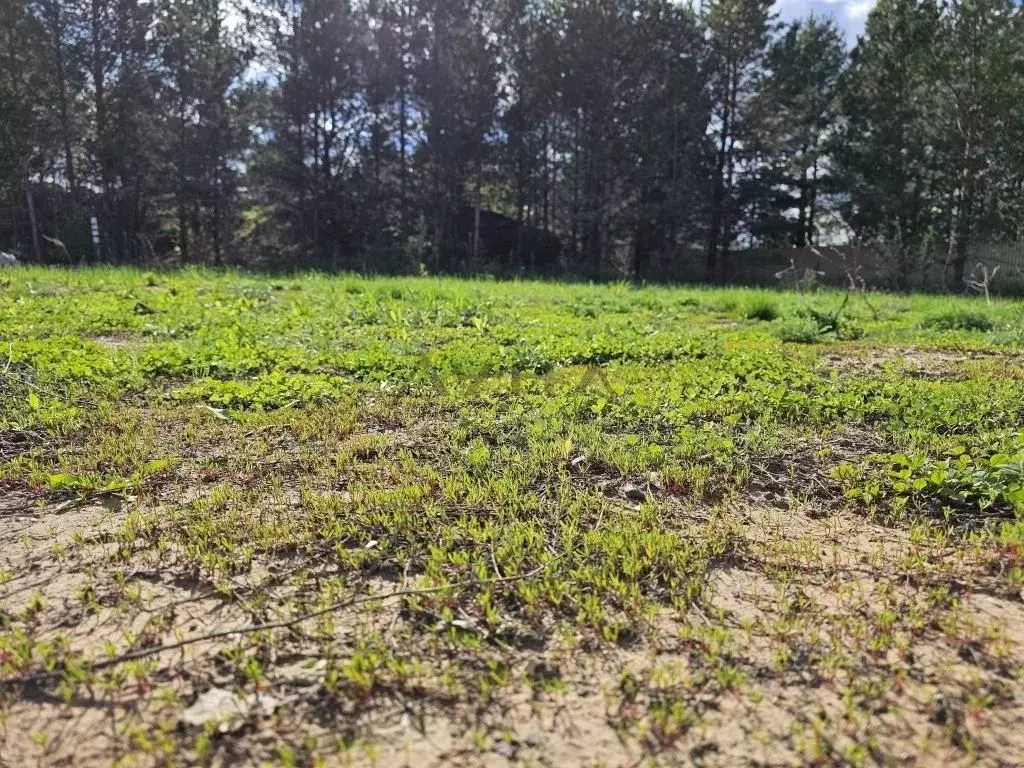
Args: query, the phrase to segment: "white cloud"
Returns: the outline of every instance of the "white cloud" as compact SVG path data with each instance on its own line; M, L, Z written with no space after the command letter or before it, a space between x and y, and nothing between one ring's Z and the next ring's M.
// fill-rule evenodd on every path
M847 17L854 20L864 20L873 8L875 4L875 0L852 0L846 4L846 9Z
M808 16L812 13L817 16L832 18L847 37L848 43L852 45L855 41L858 34L862 33L867 16L875 4L876 0L778 0L775 7L784 22Z

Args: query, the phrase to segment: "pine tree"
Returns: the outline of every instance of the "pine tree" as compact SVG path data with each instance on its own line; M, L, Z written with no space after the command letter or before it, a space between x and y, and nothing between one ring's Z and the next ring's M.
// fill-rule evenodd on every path
M353 208L348 204L356 190L349 187L357 171L353 160L367 121L361 107L363 80L360 51L361 37L355 13L347 0L284 0L273 15L276 27L272 35L272 56L277 85L273 94L269 122L271 140L260 159L258 176L266 183L268 201L282 213L303 261L332 269L354 266L353 234L357 227Z
M710 43L711 92L713 108L711 130L716 152L711 184L710 217L706 264L708 280L720 279L736 234L736 227L740 214L737 197L741 177L754 157L753 150L759 128L755 116L756 97L764 72L762 65L775 23L770 0L713 0L706 8L704 16Z
M44 63L40 54L43 44L43 28L22 3L15 0L0 0L0 71L0 202L23 193L30 219L29 234L34 254L38 259L41 250L31 178L43 170L47 151L51 149L45 129L45 105L40 98L44 76Z
M946 194L936 149L936 114L940 105L935 86L932 49L939 33L939 8L930 0L881 0L868 17L865 34L851 54L851 64L843 86L843 112L842 135L836 151L837 163L848 200L844 205L844 217L859 241L884 245L892 255L892 269L898 281L905 283L915 269L919 252L946 224L933 203Z
M233 116L237 110L233 100L245 92L237 90L251 55L238 30L228 29L225 23L226 10L219 0L165 0L158 10L158 70L161 77L159 93L163 156L161 162L173 184L178 256L186 262L210 257L216 265L222 263L226 244L230 240L233 220L232 211L235 192L235 163L244 151L248 133L245 127L236 125Z
M949 191L947 198L949 227L945 263L950 287L961 285L971 244L980 237L992 239L1019 235L1021 227L1013 215L1020 212L1019 174L1021 150L1013 116L1020 117L1020 106L1024 101L1024 45L1019 7L1010 0L953 0L943 12L938 43L933 49L932 75L939 92L939 150L942 154L942 174Z
M835 23L813 17L793 22L773 44L765 59L766 76L759 92L755 111L762 128L757 139L759 158L754 196L760 196L759 217L749 223L752 237L757 241L801 247L814 243L822 213L822 189L832 187L830 147L836 126L838 103L838 85L846 63L846 52L842 36Z

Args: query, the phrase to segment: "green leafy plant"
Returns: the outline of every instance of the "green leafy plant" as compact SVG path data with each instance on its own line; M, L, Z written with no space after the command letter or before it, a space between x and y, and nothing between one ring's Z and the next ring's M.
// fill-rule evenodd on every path
M742 313L746 319L757 320L768 322L777 319L779 315L779 311L777 303L774 299L768 296L758 295L747 302Z
M782 341L798 343L814 343L822 340L823 332L819 324L812 318L801 315L792 315L778 320L775 325L775 332Z
M961 330L986 332L993 329L994 323L987 315L976 311L954 310L936 314L930 315L923 320L922 327L940 331Z

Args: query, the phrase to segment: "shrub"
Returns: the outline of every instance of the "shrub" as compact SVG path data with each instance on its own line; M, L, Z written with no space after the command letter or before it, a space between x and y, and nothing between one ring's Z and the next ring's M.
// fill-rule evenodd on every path
M728 315L734 314L740 305L738 298L734 294L729 295L719 296L708 302L708 307L713 311Z
M776 332L780 339L787 342L806 343L814 343L821 339L822 331L818 323L812 318L799 315L793 315L779 320L776 327Z
M776 304L769 296L756 296L746 303L743 315L746 319L764 321L768 322L777 319L779 315L778 309Z
M922 325L925 328L944 331L955 330L980 331L985 332L992 330L994 324L987 316L981 313L962 310L957 310L931 316L925 319Z
M800 318L809 324L813 323L816 327L819 336L831 335L840 340L853 340L862 338L865 333L864 328L854 321L842 315L843 307L831 314L817 310L812 307L802 307L795 312L796 317Z
M861 338L865 335L865 331L862 326L855 322L841 317L837 322L835 331L836 335L839 340L856 340Z

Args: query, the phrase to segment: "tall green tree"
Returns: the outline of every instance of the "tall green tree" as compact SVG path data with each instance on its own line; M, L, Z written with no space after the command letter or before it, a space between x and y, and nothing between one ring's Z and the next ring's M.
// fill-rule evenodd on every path
M78 199L78 168L81 154L82 120L82 97L85 80L81 46L80 5L59 0L37 0L33 7L33 11L44 31L40 54L44 60L45 79L41 91L52 106L47 116L51 134L59 141L59 150L52 158L55 167L62 164L59 175L65 182L73 200Z
M631 94L622 112L628 138L629 171L626 190L632 236L632 276L640 281L648 277L654 257L676 258L681 249L699 244L706 235L706 172L710 158L708 139L712 106L705 77L707 53L697 16L687 7L655 0L641 3L632 33L635 38Z
M504 136L497 159L501 179L498 184L502 191L499 195L500 202L520 222L548 228L552 225L554 176L556 163L553 150L557 125L557 97L559 82L551 13L547 5L527 0L507 0L499 6L500 44L499 55L505 83L501 96L500 130Z
M437 0L424 7L425 56L418 63L415 94L422 122L423 142L418 152L420 169L428 181L429 206L433 241L433 264L436 269L451 270L460 268L479 253L479 219L485 170L489 165L493 148L493 132L497 118L499 69L495 36L498 25L496 9L488 0ZM462 239L458 222L464 207L474 208L476 222L468 242Z
M45 65L41 52L44 40L44 29L25 4L14 0L0 0L0 93L0 200L23 193L30 216L30 235L34 253L38 257L40 253L39 233L32 188L32 178L44 169L46 154L50 149L48 133L45 129L45 105L40 98L45 80Z
M356 174L355 157L366 122L361 99L364 88L360 52L363 41L357 17L348 0L284 0L272 10L271 58L276 85L273 92L267 128L271 137L259 159L257 176L266 187L267 200L278 210L300 249L298 258L305 263L334 269L355 266L355 209L348 204L357 191L351 187Z
M710 211L706 257L707 279L714 280L722 276L722 261L726 260L737 233L736 226L740 213L737 199L741 175L747 172L753 157L753 149L759 129L756 110L758 93L764 76L763 63L775 24L771 0L713 0L706 7L704 15L710 46L712 121L710 130L716 152L711 182Z
M366 104L370 122L362 153L364 178L367 188L362 219L367 227L366 239L375 258L387 259L390 252L401 263L407 264L422 255L414 252L413 230L417 218L410 165L412 149L418 142L419 131L413 89L413 76L423 36L422 22L415 0L370 0L363 13L369 32L363 56L366 81Z
M88 218L98 217L104 260L129 261L172 255L183 261L251 260L336 269L408 269L423 261L437 271L462 271L497 257L504 269L534 268L533 255L588 276L677 277L696 252L706 279L730 274L729 253L738 246L811 246L839 211L854 240L888 254L894 274L908 281L927 253L957 286L974 253L990 242L1020 240L1024 209L1024 20L1014 0L880 0L850 56L834 24L811 17L778 30L770 0L708 0L700 9L664 0L31 0L0 0L0 194L8 207L42 209L40 231L78 256L90 254Z
M159 178L158 147L148 139L157 134L155 101L157 82L150 34L155 7L145 0L75 0L66 6L80 22L80 43L86 75L87 127L84 142L84 170L90 185L99 190L98 216L102 234L102 257L109 259L129 261L143 259L148 254L150 207Z
M210 257L216 265L222 263L224 252L231 235L236 187L237 165L248 143L248 128L233 118L241 113L236 102L246 91L241 79L251 57L250 46L244 43L244 28L230 29L225 20L227 10L220 0L166 0L159 6L156 25L161 111L163 162L170 173L165 177L173 180L177 247L180 258L186 261Z
M757 241L801 247L814 243L822 211L823 193L833 189L831 148L837 124L839 82L845 66L847 55L842 35L834 23L811 16L805 20L792 22L772 45L765 59L766 76L759 91L756 112L762 128L757 138L760 156L755 177L755 195L761 195L761 204L749 224L752 237Z
M936 111L940 132L938 150L942 155L942 173L948 192L946 199L948 230L945 264L950 286L961 284L972 243L981 238L1019 237L1021 147L1019 125L1024 97L1024 32L1020 7L1011 0L952 0L942 14L931 70L938 92L940 106Z
M934 77L934 51L940 31L940 10L932 0L881 0L868 17L865 33L851 53L851 65L844 80L842 133L836 156L847 198L843 215L858 240L867 243L884 243L892 255L894 273L903 280L911 273L918 250L947 224L933 203L944 195L941 159L936 151L938 112L941 106Z

